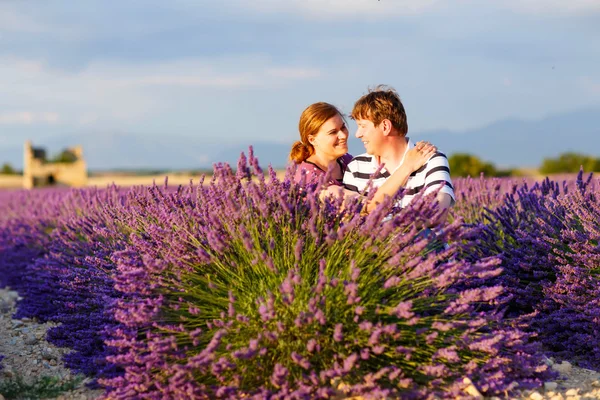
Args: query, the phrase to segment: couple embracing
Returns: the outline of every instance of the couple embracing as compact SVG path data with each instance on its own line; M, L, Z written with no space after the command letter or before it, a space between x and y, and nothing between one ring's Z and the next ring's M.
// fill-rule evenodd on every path
M297 165L295 180L299 182L304 174L306 183L315 183L333 166L331 177L320 196L332 195L349 196L364 195L370 180L377 189L373 198L366 206L366 212L372 211L386 196L393 196L402 188L406 189L400 205L404 207L419 193L428 194L437 190L438 207L446 211L455 201L447 157L428 142L413 143L407 136L408 128L406 112L398 94L393 88L378 86L356 101L350 116L357 124L356 137L364 143L366 153L353 157L348 152L349 131L342 113L333 105L321 102L310 105L301 114L299 125L300 140L293 144L290 157Z

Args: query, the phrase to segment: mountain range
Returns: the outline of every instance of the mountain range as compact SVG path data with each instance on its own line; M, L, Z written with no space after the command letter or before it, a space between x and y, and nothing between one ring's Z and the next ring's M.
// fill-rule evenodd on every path
M440 150L448 155L459 152L473 154L500 167L535 167L540 165L544 158L555 157L562 153L569 151L600 157L600 109L584 109L530 121L515 119L501 120L482 127L462 131L436 130L408 134L413 141L427 140L435 144ZM136 134L106 132L101 134L73 135L62 135L34 145L58 148L81 143L90 170L131 169L206 169L216 162L226 162L235 165L242 151L246 152L251 144L262 165L270 164L278 168L286 165L291 143L245 140L234 143L225 140L208 143L200 138L179 137L171 135L160 137L152 137ZM2 146L0 150L0 163L7 162L18 168L22 167L22 146ZM351 154L358 154L364 151L362 143L352 136L349 140Z

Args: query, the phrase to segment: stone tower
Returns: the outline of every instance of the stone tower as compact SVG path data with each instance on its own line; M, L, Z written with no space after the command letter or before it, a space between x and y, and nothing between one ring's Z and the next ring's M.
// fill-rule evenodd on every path
M87 167L84 159L82 146L75 146L65 150L72 156L73 162L52 162L47 160L46 155L46 151L42 148L33 147L31 141L25 141L24 152L23 187L29 189L35 187L58 185L79 187L87 185Z

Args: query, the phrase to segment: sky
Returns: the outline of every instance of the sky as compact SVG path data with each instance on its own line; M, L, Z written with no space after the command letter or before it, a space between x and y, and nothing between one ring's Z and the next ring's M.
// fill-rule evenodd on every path
M297 124L301 111L312 102L327 101L350 113L353 103L372 86L383 83L396 87L406 107L410 132L444 129L458 131L475 128L507 118L531 120L580 109L600 107L600 1L596 0L445 0L168 0L120 1L0 0L0 145L21 144L27 137L40 144L64 133L77 137L113 132L153 137L195 137L211 142L246 140L291 142L297 138Z

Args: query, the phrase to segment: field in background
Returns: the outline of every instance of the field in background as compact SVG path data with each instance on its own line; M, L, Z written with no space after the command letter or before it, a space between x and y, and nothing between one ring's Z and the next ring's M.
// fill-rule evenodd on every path
M88 186L104 187L114 183L119 186L125 187L130 186L151 185L154 183L160 185L164 184L166 175L167 176L169 185L188 185L191 179L195 185L198 183L202 175L200 174L196 175L171 173L162 173L164 174L142 175L112 175L92 176L88 178Z
M8 175L0 174L0 189L13 188L18 188L22 187L22 176L20 175Z
M151 185L155 182L158 186L164 184L165 180L165 176L168 176L169 185L188 185L191 179L195 185L198 183L202 175L201 173L184 173L175 171L162 173L146 174L117 172L113 173L95 173L88 177L88 186L105 187L114 183L118 186L125 187L145 185ZM0 189L15 189L22 188L22 175L6 175L0 174ZM536 180L541 180L545 177L540 174L538 170L533 168L529 169L519 169L519 175L511 178L518 180L524 178L530 178ZM573 179L577 174L556 174L549 177L559 182L565 179ZM277 170L277 174L280 178L284 176L285 170ZM211 179L208 174L206 180Z
M87 186L105 187L114 183L118 186L124 187L146 185L151 185L155 182L158 186L164 184L166 175L168 178L168 182L170 186L175 185L188 185L191 179L194 184L197 184L202 176L202 174L195 174L173 172L169 173L160 173L148 175L130 174L119 173L111 174L96 174L88 177ZM0 174L0 189L15 189L22 188L22 175L6 175ZM277 170L278 177L283 177L285 170ZM207 180L210 180L210 175L207 175Z

